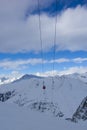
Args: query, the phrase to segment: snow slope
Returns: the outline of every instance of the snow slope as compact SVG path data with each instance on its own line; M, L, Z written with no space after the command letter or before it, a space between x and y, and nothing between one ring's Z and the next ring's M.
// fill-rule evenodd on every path
M3 130L87 130L87 122L72 123L68 121L61 119L53 117L51 117L48 115L44 114L34 111L29 110L28 108L24 108L24 109L21 107L15 106L17 105L11 104L1 103L0 106L0 129Z
M80 74L76 73L75 73L67 76L74 78L79 79L87 84L87 72L85 73Z
M60 76L62 77L56 76L54 79L54 88L52 82L52 78L50 77L40 78L36 78L24 79L26 78L19 80L19 81L4 85L1 85L0 88L0 93L4 93L8 91L15 91L15 96L11 97L10 99L5 102L10 103L15 103L19 105L20 106L29 107L31 103L35 102L39 102L45 100L47 101L45 102L54 102L52 103L57 104L59 110L64 114L64 118L67 118L72 117L73 114L76 110L80 104L83 99L83 98L87 96L87 84L78 78L71 77L67 76ZM42 93L44 93L42 88L43 86L43 80L45 83L46 89L45 94Z

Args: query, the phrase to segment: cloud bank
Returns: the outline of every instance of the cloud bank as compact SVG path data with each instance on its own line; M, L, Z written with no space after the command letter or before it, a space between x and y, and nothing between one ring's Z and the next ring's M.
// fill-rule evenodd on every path
M20 70L28 68L32 65L33 66L35 66L39 64L42 64L42 59L40 58L32 58L28 59L22 59L14 60L8 59L0 60L0 68L7 70ZM77 57L79 58L76 58L72 59L74 58L70 59L66 58L61 58L53 60L43 60L43 63L45 67L48 63L49 65L55 63L59 64L64 63L70 63L68 64L73 63L75 63L81 65L85 62L87 62L87 58L83 58Z
M27 52L31 51L38 52L41 50L40 39L39 34L40 36L39 27L39 23L38 14L33 15L33 14L30 13L37 8L37 1L35 0L34 1L30 0L23 0L21 3L21 0L1 0L0 3L0 52L7 53L7 52L12 53L23 52ZM56 49L57 51L62 50L78 51L80 50L87 51L87 8L79 6L73 9L67 9L60 14L57 18L57 30ZM46 14L41 14L41 27L42 33L43 49L44 51L48 51L52 48L54 39L55 25L55 17L51 17L49 16L45 13ZM45 1L41 2L41 7L48 6L50 5L48 4L52 4L53 0L43 0ZM27 17L26 18L26 13L28 13Z
M47 71L43 73L37 72L36 75L39 76L54 76L59 75L59 76L63 75L67 75L76 73L80 74L87 73L87 67L79 66L81 67L75 66L77 67L71 67L67 69L59 71L56 70L52 71Z

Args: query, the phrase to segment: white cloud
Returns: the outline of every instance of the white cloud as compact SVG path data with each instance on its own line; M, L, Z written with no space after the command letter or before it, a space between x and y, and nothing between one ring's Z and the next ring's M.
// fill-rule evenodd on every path
M58 75L58 71L56 70L52 71L48 71L41 73L39 72L35 73L35 75L40 76L45 76L43 77L50 76L54 76Z
M64 75L76 73L83 73L87 72L87 67L79 66L81 67L75 66L77 67L71 67L62 71L58 72L59 75Z
M73 59L72 60L73 62L80 63L87 61L87 58L79 58L81 57Z
M0 74L0 78L4 77L8 79L4 82L7 83L12 82L17 79L18 79L23 76L23 73L21 73L17 71L12 71L11 73L5 74Z
M62 14L58 20L58 37L57 42L59 38L59 44L60 42L58 49L63 49L63 50L67 49L73 51L82 50L86 50L87 52L87 43L86 45L87 41L87 21L86 23L87 17L87 8L78 6L77 8L73 9L68 9L64 12Z
M31 65L42 64L42 59L38 58L39 59L34 58L33 59L29 59L23 60L24 59L13 60L5 59L0 61L0 68L9 69L15 70L19 70L29 67ZM47 61L45 60L43 60L44 65Z
M65 58L61 58L49 61L49 63L63 63L67 62L80 63L87 62L87 58L84 58L78 57L76 58L71 58L73 59Z
M21 3L21 0L1 0L0 3L0 48L0 52L8 52L13 53L27 51L33 51L37 52L41 50L40 44L39 31L39 27L38 23L39 23L38 15L30 15L26 18L25 19L25 15L27 12L28 9L30 12L36 8L37 6L37 1L35 0L34 1L30 0L23 0ZM73 51L82 50L87 50L87 9L84 7L82 7L78 6L77 8L73 9L68 9L61 13L63 14L59 15L58 14L57 33L57 41L56 46L57 44L57 50L69 50ZM43 47L44 51L48 51L53 45L54 37L55 19L56 18L52 17L47 16L49 15L43 14L41 16L41 23ZM51 4L53 0L43 0L45 1L41 1L42 5L42 8L44 4L44 6L48 6L50 1Z
M52 71L48 71L43 73L37 72L36 75L39 76L52 76L61 75L59 76L63 75L66 75L76 73L83 74L81 73L86 73L87 71L87 67L79 66L81 67L75 66L77 67L71 67L67 69L60 71L56 70Z
M78 63L79 64L84 62L85 60L87 63L87 58L82 58L78 57L78 58L71 59L67 58L61 58L53 60L47 60L43 59L43 62L41 58L36 58L24 59L12 60L8 59L0 60L0 68L8 69L17 70L26 69L28 67L29 69L30 65L31 65L35 66L35 65L44 63L44 68L46 64L51 64L56 63L60 64L61 63L71 63L69 62Z
M55 63L53 62L58 63L70 62L70 59L64 58L58 58L60 59L51 60L50 63Z

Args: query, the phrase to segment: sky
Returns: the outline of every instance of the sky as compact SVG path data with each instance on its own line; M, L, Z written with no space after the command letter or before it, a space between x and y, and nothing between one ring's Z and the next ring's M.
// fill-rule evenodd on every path
M56 0L39 0L40 8L41 33L42 41L42 52L41 49L40 35L39 24L39 19L38 0L0 0L0 76L9 75L14 75L18 76L19 75L29 73L27 74L46 75L58 74L60 75L64 74L79 73L83 73L87 72L87 0L57 0L57 7L56 4ZM55 53L55 58L54 55L54 49L55 27L55 22L56 24L56 32ZM56 19L57 17L57 21L56 23ZM54 70L53 68L54 65Z

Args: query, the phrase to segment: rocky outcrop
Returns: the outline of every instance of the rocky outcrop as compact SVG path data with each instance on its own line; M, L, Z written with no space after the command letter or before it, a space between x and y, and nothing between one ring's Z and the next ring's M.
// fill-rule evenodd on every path
M0 101L3 102L4 102L10 98L15 95L14 92L15 91L7 91L9 92L1 93L0 94Z
M51 102L47 102L42 101L38 102L35 102L30 104L29 107L32 109L34 109L41 112L47 112L47 111L51 112L54 116L59 117L63 117L64 115L60 110L58 107L58 104L55 104Z
M72 121L77 122L80 120L84 120L83 121L87 120L87 97L85 97L76 111L73 115L72 117Z

